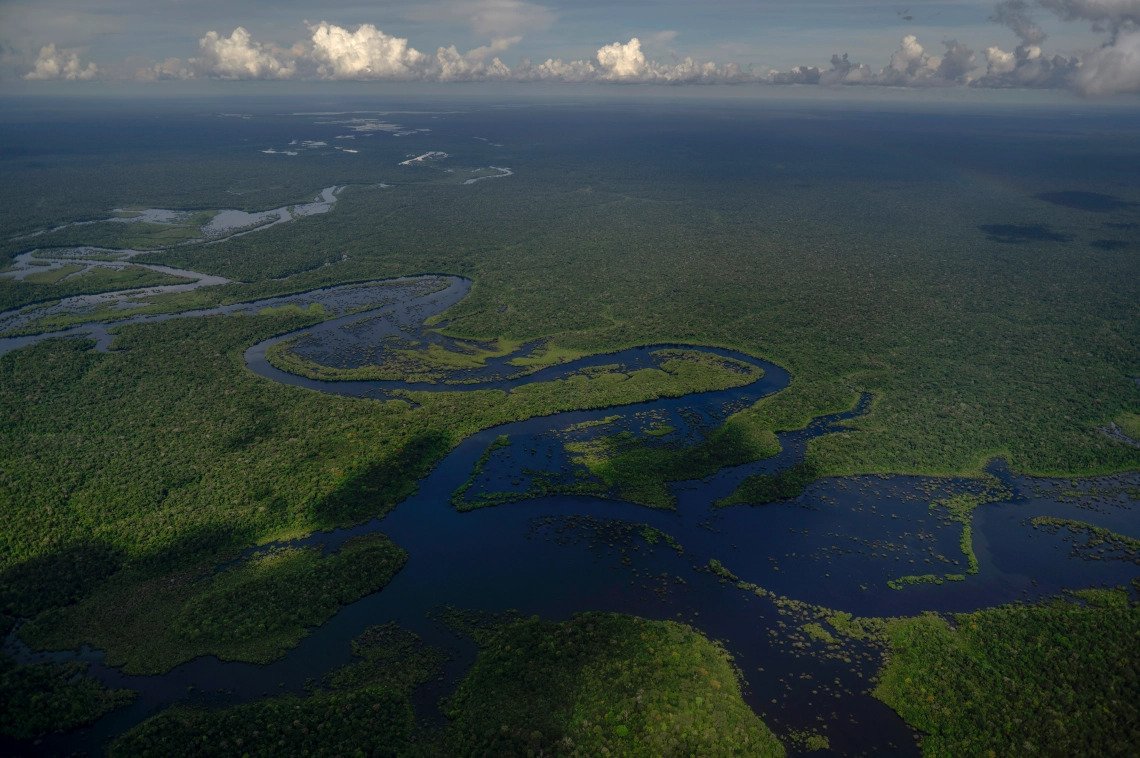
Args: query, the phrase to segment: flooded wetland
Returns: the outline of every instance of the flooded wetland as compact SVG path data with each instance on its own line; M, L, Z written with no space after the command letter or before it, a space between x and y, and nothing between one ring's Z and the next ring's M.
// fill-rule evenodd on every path
M761 753L916 754L954 733L951 701L974 686L990 688L961 712L980 722L1008 699L1050 696L999 691L1006 666L1039 666L1035 653L991 650L987 641L1073 628L1096 678L1101 654L1134 665L1140 527L1133 299L1094 296L1134 272L1140 201L1107 161L1101 168L1121 196L1066 187L1043 168L1027 188L976 180L940 237L920 250L887 208L824 185L851 181L841 144L811 159L814 133L837 129L829 113L744 114L776 144L756 144L725 107L715 127L664 115L695 146L674 165L637 161L653 152L632 136L650 117L614 106L625 137L579 130L573 108L376 113L368 118L274 108L242 122L243 138L225 147L263 185L231 211L192 182L184 205L140 182L122 208L8 228L0 333L3 403L12 420L3 492L14 507L4 565L5 683L31 671L90 711L61 730L4 734L0 747L15 753L159 754L180 740L238 741L295 711L297 731L344 716L343 735L374 730L376 750L473 753L538 744L518 696L488 717L479 702L521 677L546 693L578 692L573 718L609 746L640 728L640 706L604 705L598 681L652 700L651 671L676 671L677 710ZM912 188L902 165L863 159L885 194L933 213L946 179ZM907 114L902 125L863 113L841 140L872 152L878 126L904 142L936 121L932 114ZM963 119L977 166L999 153L989 121ZM735 188L712 201L690 198L685 181L710 170ZM963 649L999 673L959 682ZM1096 707L1123 708L1119 681L1106 673ZM837 242L824 228L862 204L864 217ZM568 130L595 149L582 163L554 136ZM805 201L833 197L797 230L789 215ZM308 160L312 185L297 190L296 167ZM1118 123L1105 115L1089 131L1112 134ZM683 280L668 272L688 268L708 274ZM68 565L66 587L45 579ZM1044 126L1034 140L1061 140ZM916 280L938 294L915 296Z

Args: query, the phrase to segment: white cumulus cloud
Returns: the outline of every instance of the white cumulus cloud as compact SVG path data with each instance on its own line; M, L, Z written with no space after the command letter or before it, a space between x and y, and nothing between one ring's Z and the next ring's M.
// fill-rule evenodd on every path
M389 35L371 24L362 24L354 31L322 21L310 27L313 59L318 63L318 74L324 78L343 79L414 79L423 77L428 57L408 44L407 39Z
M987 71L990 76L1000 76L1012 72L1016 66L1016 57L1014 53L1003 50L1000 47L992 46L986 49L985 54L987 61Z
M48 44L41 48L32 70L25 74L25 79L32 80L50 80L54 79L71 80L90 80L95 78L99 72L96 64L88 63L85 67L81 63L77 53L73 51L57 50L55 44Z
M485 58L494 49L494 45L475 49L465 54L461 54L454 45L446 48L441 47L437 51L428 74L432 78L441 81L472 81L503 80L511 78L511 70L497 57L493 57L488 63Z
M808 63L783 71L756 71L751 67L682 57L670 49L679 35L674 30L656 31L601 45L592 56L572 59L548 58L538 64L526 58L511 67L501 58L530 31L548 28L558 15L541 4L527 0L442 0L410 6L403 16L428 21L464 21L487 42L463 52L454 45L438 47L434 53L418 51L406 38L389 34L369 22L349 28L325 21L307 25L309 36L287 47L257 41L244 26L238 26L228 35L209 30L199 41L199 55L185 60L170 58L158 63L130 64L138 79L153 80L202 78L430 81L521 81L680 84L776 84L941 87L945 86L1067 88L1088 95L1140 92L1140 0L999 0L991 18L1015 34L1012 52L992 44L980 55L956 40L942 40L942 50L925 47L914 33L903 36L897 48L872 66L839 54L832 55L829 67ZM1065 21L1087 22L1103 41L1098 47L1071 58L1048 53L1047 35L1034 16L1048 12ZM81 64L77 52L44 45L26 79L92 79L100 72L94 63Z
M288 51L282 51L270 45L255 42L246 28L238 26L228 38L215 31L209 31L199 41L201 57L193 60L207 75L223 79L283 79L292 77L295 72L295 63Z
M642 77L648 70L646 58L641 49L641 42L636 36L625 43L615 42L601 47L596 54L596 59L601 69L601 73L604 78L619 79L628 79Z

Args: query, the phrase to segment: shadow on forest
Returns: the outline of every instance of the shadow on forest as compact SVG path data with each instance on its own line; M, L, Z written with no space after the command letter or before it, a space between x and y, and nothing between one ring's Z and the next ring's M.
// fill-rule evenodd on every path
M132 571L147 575L158 575L216 560L219 555L245 547L255 539L249 530L237 530L230 524L195 526L167 545L132 560L128 558L125 550L102 540L91 540L70 544L10 567L0 573L0 631L8 632L20 618L33 618L46 611L74 605L92 594L109 579L123 571Z
M1098 250L1111 251L1126 249L1135 245L1131 242L1126 240L1102 239L1091 241L1090 246Z
M431 430L417 434L396 452L378 461L367 464L349 477L341 487L315 504L312 512L314 525L319 529L333 528L385 515L415 491L418 483L453 446L452 435L439 430Z
M30 618L46 610L66 606L77 602L92 592L99 584L122 568L125 560L125 552L103 541L91 540L65 546L53 552L38 556L5 569L0 575L0 622L5 632L21 617Z
M1096 212L1109 212L1119 209L1133 206L1138 204L1114 196L1100 193L1077 191L1059 191L1036 194L1036 198L1053 204L1075 209Z
M149 553L130 560L125 549L97 539L73 543L14 565L0 572L0 634L10 631L20 618L33 618L46 611L74 605L92 594L109 579L125 571L147 576L156 576L216 562L220 556L231 555L256 542L256 535L247 529L236 529L232 524L211 524L188 529L175 540ZM414 492L418 483L453 446L451 434L434 429L417 434L395 453L365 466L350 476L342 486L313 506L314 526L319 529L343 526L384 515Z
M992 241L1009 244L1023 244L1038 241L1046 241L1067 242L1072 238L1068 235L1054 232L1044 225L996 224L985 224L978 227Z

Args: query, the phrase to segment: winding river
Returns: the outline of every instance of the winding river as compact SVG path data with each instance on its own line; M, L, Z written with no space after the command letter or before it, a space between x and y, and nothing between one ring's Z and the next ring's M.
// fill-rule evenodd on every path
M742 386L597 410L558 413L488 428L461 441L419 484L418 491L385 517L353 527L314 534L296 542L334 550L353 536L381 531L407 550L411 558L386 589L344 607L279 661L262 666L201 657L159 676L129 676L103 664L100 652L31 653L12 636L7 645L25 660L76 658L91 661L93 674L109 685L138 690L137 702L84 729L51 737L43 744L52 750L95 750L111 737L173 702L229 704L283 692L303 692L306 682L349 660L349 641L370 625L394 620L451 653L443 680L418 694L421 713L429 714L471 664L475 647L433 619L432 612L445 605L496 612L511 609L558 619L583 610L611 610L654 618L683 620L724 643L743 673L746 699L776 730L825 728L834 750L844 753L916 754L914 734L888 707L864 693L878 661L870 654L847 661L806 653L772 631L790 622L772 601L738 589L703 568L715 557L739 576L781 595L862 615L901 615L927 610L954 611L1056 594L1066 588L1125 583L1135 575L1135 564L1118 556L1089 561L1068 537L1031 528L1026 519L1043 514L1078 519L1134 535L1140 530L1129 495L1094 495L1108 480L1073 484L1011 475L998 463L990 469L1013 494L974 512L974 545L982 569L964 581L890 589L886 580L908 574L966 572L958 525L931 501L980 488L977 481L900 476L832 478L817 481L800 498L759 507L713 507L750 474L779 471L802 460L807 442L823 434L845 433L845 422L867 410L867 397L848 412L817 419L803 429L779 434L783 450L771 459L723 469L703 480L674 483L677 510L655 510L609 498L557 494L461 513L450 504L453 493L471 479L468 495L525 491L533 477L570 469L564 442L604 434L670 429L658 444L678 444L698 439L734 412L786 387L792 378L783 368L751 356L722 348L662 345L636 347L524 372L502 357L437 383L314 380L280 370L266 360L266 350L287 339L298 354L325 365L349 368L374 362L393 341L424 346L451 342L423 324L466 297L472 283L459 277L436 275L342 286L247 303L175 314L141 316L49 334L0 340L0 354L48 337L87 336L107 350L116 325L255 312L268 306L321 304L330 317L321 324L261 342L245 351L247 368L267 380L320 392L367 398L403 397L408 392L459 392L490 388L506 390L569 376L593 367L616 365L626 371L660 364L662 349L681 347L741 361L764 371L762 377ZM675 538L684 550L612 537L629 523L650 525ZM496 447L479 471L476 463L501 435L512 444ZM1135 487L1140 476L1122 478Z

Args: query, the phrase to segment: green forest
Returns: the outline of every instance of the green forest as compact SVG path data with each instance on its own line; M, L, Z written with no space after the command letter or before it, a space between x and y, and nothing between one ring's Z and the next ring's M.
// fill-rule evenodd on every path
M1016 475L1078 479L1140 471L1140 287L1135 244L1095 245L1104 235L1131 236L1140 220L1135 202L1104 213L1051 203L1039 196L1075 185L1066 168L1034 156L1119 151L1127 160L1100 159L1112 191L1140 202L1127 178L1136 151L1109 127L1092 142L1055 128L1018 136L972 121L961 125L967 142L983 131L995 146L953 163L916 157L912 132L884 147L867 121L747 112L746 123L773 131L769 142L742 138L733 108L710 107L704 131L687 120L613 106L614 131L576 127L569 109L528 115L543 127L504 126L507 156L470 135L510 119L478 112L402 142L383 134L351 160L266 161L249 140L152 149L0 155L0 201L20 211L0 220L0 311L28 310L33 319L3 336L257 300L341 284L439 272L471 279L469 295L430 324L440 334L467 341L468 350L392 350L384 362L348 369L319 365L283 342L268 351L273 366L311 378L438 381L539 341L543 347L513 364L524 372L598 353L656 344L723 347L775 363L792 374L788 388L727 413L683 443L663 421L638 433L609 430L562 445L574 481L541 479L533 490L470 494L496 452L512 453L510 438L495 439L449 503L456 510L527 508L520 500L559 493L636 503L654 518L677 510L676 485L778 454L779 435L869 399L868 411L809 441L803 459L778 472L748 476L716 505L759 510L802 498L820 479L870 475L960 476L985 493L916 504L951 521L964 573L885 576L898 595L972 582L983 572L972 521L977 508L1011 497L986 470L998 458ZM249 346L326 320L324 309L290 307L113 327L110 351L93 351L91 339L51 339L0 355L0 630L34 650L67 651L90 645L125 675L160 675L203 656L258 665L279 661L346 607L385 589L417 557L378 530L326 550L319 545L274 545L390 515L463 440L503 423L743 386L762 377L760 369L681 347L659 355L657 368L601 367L513 388L398 391L381 400L339 397L266 380L245 366ZM372 625L352 642L352 661L298 692L218 706L188 701L150 715L110 742L110 755L225 754L781 755L824 745L826 731L771 729L757 711L728 650L693 619L659 620L587 611L562 618L501 618L474 631L472 662L438 698L443 720L428 724L422 693L448 670L448 654L398 624ZM863 620L823 611L794 626L757 627L756 635L791 636L805 649L868 645L882 664L866 688L903 718L928 756L1043 752L1124 755L1137 741L1138 614L1135 587L957 612ZM0 656L1 733L22 743L90 723L133 702L132 692L103 686L82 662L20 664ZM140 249L131 264L159 264L228 278L229 284L137 298L84 311L35 312L69 297L185 282L140 266L47 268L18 281L1 275L17 254L81 244ZM220 209L260 210L304 202L329 185L345 186L332 210L212 244L197 241L201 225ZM1032 512L1024 528L1134 565L1137 535ZM106 222L20 236L147 206L188 211L176 225ZM400 166L413 139L447 150L456 169ZM991 232L1012 225L1063 229L1037 240ZM463 185L488 165L512 165L514 175Z

